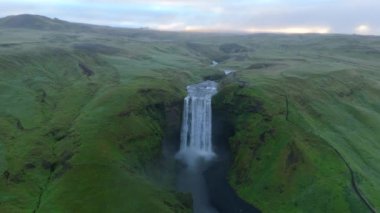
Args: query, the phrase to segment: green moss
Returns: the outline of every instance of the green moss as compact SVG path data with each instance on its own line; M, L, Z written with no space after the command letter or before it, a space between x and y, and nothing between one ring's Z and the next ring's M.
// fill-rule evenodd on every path
M217 107L222 107L228 114L235 127L235 135L229 139L234 156L233 166L230 175L230 182L237 190L240 196L265 212L316 212L323 211L327 212L348 211L365 211L366 207L358 197L352 186L350 173L345 164L325 140L309 130L306 126L302 126L303 122L299 120L303 115L292 108L289 121L286 120L285 98L280 95L266 95L262 89L256 87L248 88L240 88L236 86L226 86L215 99Z
M172 192L167 183L160 185L153 174L163 173L155 164L160 157L161 143L167 123L168 113L173 104L181 104L186 85L209 78L221 78L223 68L237 70L221 81L220 93L214 98L215 109L223 112L234 127L236 133L229 139L234 158L229 181L241 197L266 212L368 212L365 202L379 210L379 130L379 65L375 49L380 47L379 38L335 35L252 35L245 36L229 35L170 33L139 30L117 30L110 32L105 29L78 33L19 29L0 29L0 212L29 212L37 209L42 212L65 212L69 211L92 212L188 212L191 203L187 196ZM223 51L225 44L234 44L238 51ZM209 67L211 59L220 62L216 67ZM93 73L88 75L79 64L83 65ZM355 182L357 190L352 187Z
M175 193L165 184L161 186L155 178L147 175L158 173L145 171L153 168L159 170L151 165L161 158L161 143L163 139L167 107L182 100L187 79L177 80L176 74L162 75L153 69L162 62L158 59L152 64L137 63L133 72L127 73L132 63L124 62L120 65L113 63L126 55L108 56L73 51L69 48L34 47L33 51L26 49L0 54L1 61L0 122L1 130L0 157L0 212L22 212L26 211L49 212L154 212L188 212L191 206L186 196ZM93 75L89 76L80 68L79 63L86 64L87 68L92 70ZM152 76L147 82L145 78L136 78L136 76ZM181 70L177 76L182 76Z

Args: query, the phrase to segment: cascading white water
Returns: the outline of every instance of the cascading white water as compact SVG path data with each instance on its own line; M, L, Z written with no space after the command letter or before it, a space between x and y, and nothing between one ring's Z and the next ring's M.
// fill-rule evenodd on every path
M193 213L209 213L228 212L260 212L255 209L247 208L247 204L240 200L233 192L232 188L228 186L225 176L228 166L224 168L223 164L228 162L228 157L225 150L223 154L220 148L218 154L220 157L218 161L209 160L215 156L212 144L212 111L211 104L212 96L217 93L217 83L212 81L206 81L198 84L187 86L188 95L184 100L183 120L182 125L180 149L176 155L176 158L182 161L186 166L181 166L178 171L177 184L177 188L180 192L191 193L193 204ZM222 135L220 129L216 135L220 140ZM224 127L220 124L215 127ZM219 189L216 191L212 189Z
M217 83L213 81L207 81L197 84L187 86L188 96L184 100L183 119L182 126L180 151L177 153L176 157L184 161L190 165L197 159L200 157L207 159L211 158L215 155L212 148L212 141L211 137L212 131L212 115L211 102L212 96L217 93Z

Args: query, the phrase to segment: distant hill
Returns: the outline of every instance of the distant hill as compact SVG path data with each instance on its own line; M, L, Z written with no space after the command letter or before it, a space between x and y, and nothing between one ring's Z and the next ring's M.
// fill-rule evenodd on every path
M22 14L20 15L13 15L2 18L0 18L0 29L23 29L45 31L72 32L97 33L118 36L139 37L140 39L144 37L150 40L153 39L168 39L168 35L175 35L175 32L164 32L152 30L148 28L129 28L115 27L100 25L89 24L81 23L77 23L61 20L57 18L50 18L45 16L29 14Z
M0 19L0 28L21 28L39 30L70 30L80 31L85 30L83 31L93 30L101 28L108 28L110 27L92 25L88 24L76 23L65 21L55 18L54 19L39 15L24 14L20 15L14 15L5 17Z

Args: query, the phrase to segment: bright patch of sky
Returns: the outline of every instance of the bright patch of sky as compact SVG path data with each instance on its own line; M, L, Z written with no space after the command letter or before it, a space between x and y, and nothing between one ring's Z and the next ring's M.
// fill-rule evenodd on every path
M376 0L255 0L152 0L34 0L0 0L0 16L23 14L36 14L63 19L69 21L123 27L147 27L160 30L189 31L216 31L239 32L265 32L288 33L322 33L373 34L380 35L380 1Z

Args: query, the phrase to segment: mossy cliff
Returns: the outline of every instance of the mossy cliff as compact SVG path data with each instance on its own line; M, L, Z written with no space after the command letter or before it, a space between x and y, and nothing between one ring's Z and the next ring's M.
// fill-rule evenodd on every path
M1 73L0 106L0 212L117 212L121 210L127 212L190 212L191 204L187 195L182 195L175 192L173 187L168 187L167 178L158 177L159 163L162 157L162 144L169 122L178 122L183 98L187 81L181 80L181 73L168 76L144 77L149 71L123 76L130 69L123 65L118 67L108 62L125 61L114 56L73 51L69 48L34 47L33 51L27 48L8 52L1 52L0 61Z
M311 128L307 120L311 116L321 117L324 112L318 112L309 105L301 101L302 97L287 93L278 86L274 87L263 84L244 83L235 79L222 85L222 89L214 100L214 109L225 112L222 116L234 127L234 135L228 139L233 157L233 162L229 178L230 183L237 191L240 196L264 212L370 212L374 208L358 186L360 179L338 150Z

